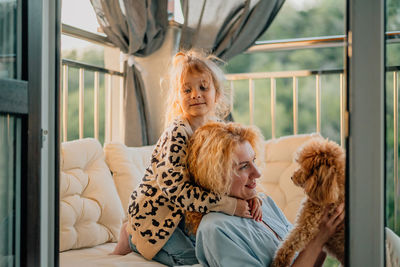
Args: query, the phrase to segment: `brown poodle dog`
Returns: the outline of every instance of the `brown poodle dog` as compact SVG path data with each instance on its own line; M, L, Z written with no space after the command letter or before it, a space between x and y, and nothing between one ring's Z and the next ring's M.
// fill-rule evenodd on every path
M343 149L334 142L318 138L308 142L299 150L296 160L299 165L299 169L295 171L292 177L294 184L303 188L307 196L304 200L301 208L298 213L294 227L276 253L273 262L270 266L277 267L290 266L293 260L295 253L302 251L309 242L315 237L319 230L319 225L322 217L326 209L329 209L329 213L333 214L338 206L344 202L345 178L345 154ZM324 249L341 262L342 266L344 265L344 223L338 226L336 232L326 244Z

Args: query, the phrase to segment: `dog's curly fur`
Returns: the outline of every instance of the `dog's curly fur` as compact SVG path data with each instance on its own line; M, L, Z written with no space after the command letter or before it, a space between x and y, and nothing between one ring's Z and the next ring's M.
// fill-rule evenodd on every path
M321 138L317 138L306 143L298 152L296 160L300 166L294 173L292 177L293 182L304 189L306 196L298 213L294 227L276 253L271 266L276 267L290 266L293 260L295 253L302 251L309 242L315 237L319 230L319 224L326 208L333 214L338 206L344 202L345 178L345 155L344 151L338 144ZM336 232L326 244L324 249L341 262L342 266L344 265L344 223L338 226Z

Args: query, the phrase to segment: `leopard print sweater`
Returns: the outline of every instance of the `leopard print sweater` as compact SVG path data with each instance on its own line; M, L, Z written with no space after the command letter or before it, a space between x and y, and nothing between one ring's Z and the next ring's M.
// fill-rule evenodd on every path
M132 242L140 253L147 259L152 259L164 245L170 237L184 215L185 211L196 211L202 213L207 213L211 211L220 211L233 216L236 206L237 199L226 196L221 196L207 191L197 186L190 181L186 166L186 154L188 146L188 141L192 131L188 122L182 119L176 119L164 132L158 141L152 155L150 166L146 169L145 174L141 182L133 192L128 206L129 222L127 228L128 233L132 236Z

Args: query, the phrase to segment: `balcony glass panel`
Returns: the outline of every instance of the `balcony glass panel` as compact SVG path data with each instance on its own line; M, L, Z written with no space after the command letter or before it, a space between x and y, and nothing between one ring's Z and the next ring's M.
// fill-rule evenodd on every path
M333 35L341 35L345 34L345 9L346 1L342 0L337 1L333 0L318 1L314 0L287 0L283 5L276 18L271 25L266 33L261 36L260 40L274 40L283 39L302 38Z
M61 10L62 12L61 17L62 23L91 32L99 34L103 34L98 32L99 24L98 24L95 12L90 2L91 1L70 0L66 1L62 1L62 6Z
M21 163L20 155L21 131L21 119L8 115L0 115L0 266L19 266L20 214L20 199L21 195L20 190L21 171L20 167Z
M0 1L0 78L16 78L17 60L16 56L17 52L16 42L17 36L17 26L16 22L17 18L17 1L9 0L5 1Z
M400 44L397 39L386 39L386 68L395 67L394 69L387 70L385 82L386 90L386 100L385 104L386 118L385 124L386 130L386 186L386 226L393 230L398 235L400 235L400 201L399 168L399 111L399 103L398 99L399 89L399 74L398 72L400 64ZM400 3L397 1L390 0L386 2L386 32L400 31L400 22L399 18L400 10Z

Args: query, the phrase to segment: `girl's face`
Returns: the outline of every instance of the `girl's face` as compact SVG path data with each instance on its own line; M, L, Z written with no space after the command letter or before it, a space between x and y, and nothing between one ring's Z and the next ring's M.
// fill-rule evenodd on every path
M235 150L236 161L233 165L233 178L230 193L229 195L238 198L246 200L250 199L256 196L256 179L260 177L261 175L255 163L255 153L252 147L248 141L245 141L237 146Z
M187 119L202 118L215 115L215 111L217 96L216 90L209 74L207 73L189 73L184 81L179 93L179 102L184 114Z

